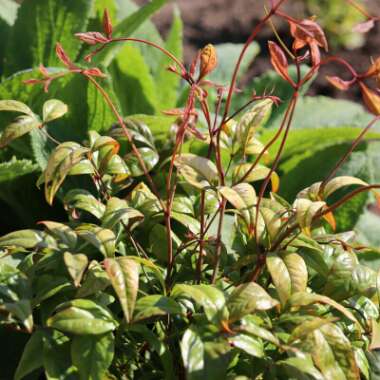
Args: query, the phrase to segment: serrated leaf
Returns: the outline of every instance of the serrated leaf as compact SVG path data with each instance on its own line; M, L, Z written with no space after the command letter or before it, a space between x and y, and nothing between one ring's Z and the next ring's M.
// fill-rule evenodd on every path
M139 271L140 265L135 261L131 260L126 257L120 257L116 259L106 259L104 262L104 266L114 290L118 297L120 303L127 323L131 322L136 301L139 282Z
M51 327L64 332L76 335L100 335L115 330L117 326L117 322L109 311L95 302L90 300L80 299L76 299L60 305L57 309L55 314L47 320L47 326Z

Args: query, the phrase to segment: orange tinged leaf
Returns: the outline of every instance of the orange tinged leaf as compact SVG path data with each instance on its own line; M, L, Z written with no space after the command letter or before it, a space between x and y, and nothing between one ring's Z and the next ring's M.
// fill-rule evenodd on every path
M337 76L326 76L326 78L333 86L342 91L347 91L349 88L351 84L349 81L346 81Z
M326 213L323 217L331 227L333 230L334 232L336 229L336 221L334 216L332 212Z
M208 44L201 50L200 55L200 74L199 78L203 78L204 77L215 69L218 63L217 58L216 50L214 46L212 44Z
M286 58L285 54L281 48L274 42L269 40L268 45L268 46L272 64L277 73L286 81L291 83L293 82L288 73L288 62Z
M361 90L363 100L369 111L375 114L376 115L380 115L380 96L375 92L370 89L365 85L361 82L359 82L359 83Z

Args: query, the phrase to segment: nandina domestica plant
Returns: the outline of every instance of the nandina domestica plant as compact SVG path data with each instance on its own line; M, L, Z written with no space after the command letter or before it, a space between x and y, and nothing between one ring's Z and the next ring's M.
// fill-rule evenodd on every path
M146 39L116 35L108 11L103 12L103 31L77 32L76 38L93 48L79 64L57 42L56 55L65 68L52 70L40 65L40 76L24 80L27 86L42 86L47 93L55 82L78 75L95 89L112 114L113 124L104 134L91 129L85 139L59 141L50 134L52 121L65 118L70 109L62 100L50 99L43 104L41 116L19 100L0 100L0 110L21 113L1 134L0 147L6 147L29 134L42 133L54 147L48 156L37 184L43 189L47 203L62 202L67 213L67 219L39 221L39 228L15 231L0 237L0 305L2 326L20 334L30 334L13 378L18 379L43 373L47 379L338 379L375 378L380 329L379 321L380 275L362 258L376 251L358 243L353 231L338 232L334 212L360 193L371 192L377 201L380 185L370 184L356 177L338 174L342 166L380 117L376 115L354 140L346 152L319 183L306 183L291 202L277 194L281 184L278 166L285 151L296 109L303 89L326 63L332 62L342 65L352 76L351 80L329 77L331 83L344 91L357 84L370 111L380 115L380 96L363 81L380 75L379 60L375 61L364 74L358 73L346 60L333 56L321 57L329 47L323 30L314 19L299 20L283 12L285 0L273 1L266 14L253 30L238 58L229 86L223 86L209 79L218 68L218 55L211 43L199 51L189 68L165 47ZM165 142L139 117L124 117L105 81L110 72L97 66L100 56L121 43L146 45L160 52L170 62L166 73L187 84L185 107L162 110L169 117L175 117ZM270 60L275 71L291 90L291 99L285 102L273 91L253 94L245 103L233 111L233 98L239 96L237 82L239 70L249 46L268 23L275 17L287 21L293 44L289 49L278 36L276 41L268 41ZM274 134L265 142L261 141L262 128L276 108L285 105L282 120ZM377 22L372 16L367 23ZM289 62L296 68L293 74Z

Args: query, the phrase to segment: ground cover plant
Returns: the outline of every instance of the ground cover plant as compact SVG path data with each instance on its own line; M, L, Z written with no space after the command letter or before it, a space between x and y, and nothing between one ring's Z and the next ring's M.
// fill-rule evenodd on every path
M10 44L3 52L0 110L2 119L0 163L0 199L9 209L8 229L23 226L0 237L0 307L1 337L16 353L17 364L2 358L1 376L5 379L219 379L377 379L380 375L377 350L380 346L380 254L377 248L363 244L364 239L377 244L364 230L378 227L362 212L379 213L379 185L375 184L380 97L377 92L380 69L379 59L368 62L368 70L360 73L346 61L329 53L325 33L314 18L301 20L283 12L285 0L271 1L263 11L263 17L244 45L204 46L188 68L182 61L182 25L179 13L174 12L172 28L164 41L147 19L166 2L155 0L139 9L126 0L126 14L121 15L113 1L40 1L24 2L12 19L12 5L3 26ZM326 78L332 85L344 91L359 85L367 112L351 102L304 95L321 67L331 61L342 67L348 76ZM273 40L268 41L268 53L274 71L253 80L245 89L238 88L239 77L259 50L253 40L266 27L273 28ZM279 17L288 23L292 45L287 46L276 33L275 22ZM379 18L365 13L366 21L356 28L369 33ZM38 20L27 37L22 31L33 17ZM360 13L361 8L351 0L346 2Z

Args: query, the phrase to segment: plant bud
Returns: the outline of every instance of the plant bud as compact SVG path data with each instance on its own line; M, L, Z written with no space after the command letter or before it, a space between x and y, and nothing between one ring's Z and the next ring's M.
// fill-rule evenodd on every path
M108 38L111 38L113 29L109 13L107 9L104 10L103 21L103 28L104 32Z
M207 44L201 51L200 58L200 72L199 79L203 78L215 69L218 63L217 60L217 56L215 47L211 44Z

